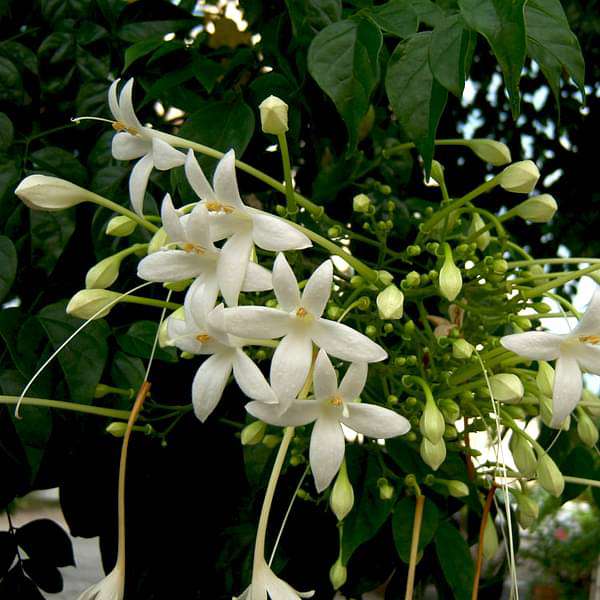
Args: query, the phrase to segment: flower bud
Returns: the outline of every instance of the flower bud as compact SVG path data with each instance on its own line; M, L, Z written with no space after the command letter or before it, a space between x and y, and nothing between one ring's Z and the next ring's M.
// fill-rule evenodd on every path
M532 476L536 469L538 462L534 451L530 443L523 436L513 432L509 445L516 467L521 474L527 477Z
M457 498L467 496L469 495L469 488L464 482L456 480L448 480L446 484L450 495Z
M487 521L485 525L483 539L483 554L486 559L489 560L493 559L498 549L499 544L496 527L492 518L488 512Z
M444 182L444 167L438 161L434 159L431 165L430 178L432 179L440 185Z
M392 274L385 270L380 270L378 271L377 272L377 278L379 282L386 286L391 285L394 279Z
M582 399L586 402L587 406L585 408L589 414L596 417L600 417L600 398L589 390L585 389L584 390L582 395Z
M337 517L338 521L342 521L352 510L354 503L354 494L352 485L348 477L346 463L344 459L337 476L329 500L331 509Z
M468 231L468 235L472 236L479 230L485 227L485 223L481 217L478 213L473 213L472 220ZM484 251L490 243L491 237L489 230L486 230L477 236L475 240L477 246L480 251Z
M113 391L113 388L104 384L97 384L95 388L94 394L94 398L99 399L97 398L102 398L109 394Z
M434 444L440 441L443 436L445 428L445 422L443 414L438 408L435 402L430 395L426 400L425 406L421 416L419 425L421 434Z
M353 199L353 211L359 213L367 213L369 209L371 202L369 197L366 194L362 193L357 195Z
M163 247L168 244L168 237L165 229L161 227L153 236L149 242L147 252L151 254L159 250Z
M513 210L515 214L523 219L536 223L545 223L551 220L558 208L555 199L549 194L542 194L528 199L516 206Z
M598 441L599 435L598 429L588 414L582 409L578 411L577 433L581 441L590 448L594 447Z
M120 265L124 257L118 253L102 260L88 270L85 280L86 289L105 289L111 286L118 278Z
M543 454L541 458L539 459L537 467L537 479L541 486L548 492L556 497L559 497L563 491L565 483L564 479L556 464L548 454Z
M126 432L127 428L127 422L112 422L106 427L105 432L109 433L115 437L120 438L124 436Z
M460 269L455 265L449 244L445 244L445 259L439 273L438 284L440 291L444 297L450 301L453 301L458 295L462 288L462 278Z
M281 441L281 437L277 435L272 434L268 434L263 437L262 442L265 446L272 449L273 448L277 447Z
M168 319L164 319L161 323L159 328L158 335L158 344L160 348L164 348L175 345L169 336L168 331Z
M472 354L474 350L474 346L465 340L460 338L453 342L452 353L454 358L461 360L465 360L471 358Z
M536 377L536 382L539 390L542 395L548 397L552 397L553 393L554 377L554 369L547 361L539 361L538 371Z
M393 486L389 482L387 479L382 477L378 479L377 483L379 490L379 496L382 501L387 501L392 499L395 491Z
M525 160L514 163L503 170L499 176L499 185L507 191L517 193L528 193L533 190L540 176L537 166L530 160Z
M420 286L421 282L421 277L419 273L415 271L410 271L406 276L404 280L406 283L406 287L412 288L416 288Z
M347 579L347 568L343 565L341 561L341 557L338 558L329 571L329 575L330 581L332 585L335 590L339 589L343 585L344 585Z
M259 106L262 130L265 133L277 135L284 134L288 129L288 105L278 97L271 95L262 101Z
M494 399L499 402L512 403L516 403L520 402L524 394L524 387L519 377L513 374L501 373L502 374L493 375L490 379L490 384Z
M257 420L245 426L241 433L241 444L245 446L249 446L258 444L263 441L266 432L267 424L259 420Z
M522 528L527 529L537 520L539 514L539 505L530 497L525 494L519 493L514 493L517 501L517 518Z
M126 215L119 215L110 219L107 225L105 232L108 235L119 237L124 237L130 235L134 231L138 224Z
M442 413L446 422L451 424L457 421L460 417L460 408L457 403L450 399L443 399L439 401L438 406Z
M378 294L376 301L379 317L382 319L400 319L403 315L403 309L404 295L400 289L393 284L391 284Z
M116 292L100 289L86 289L78 292L72 297L67 306L66 312L71 315L83 319L97 319L102 318L107 315L122 295Z
M421 457L426 464L435 471L444 461L446 457L446 447L443 439L435 444L431 443L426 437L423 436L420 447L420 453Z
M68 181L59 178L38 174L28 176L22 180L14 193L29 207L36 210L57 211L72 207L82 202L93 200L95 194Z
M511 154L509 148L504 144L495 140L483 139L472 139L470 140L465 140L464 145L468 146L480 159L495 166L502 166L511 162Z

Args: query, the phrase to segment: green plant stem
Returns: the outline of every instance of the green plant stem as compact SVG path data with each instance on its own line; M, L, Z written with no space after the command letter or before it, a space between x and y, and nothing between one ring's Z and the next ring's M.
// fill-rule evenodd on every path
M600 264L594 264L586 268L564 274L564 276L555 278L550 282L533 288L525 289L527 290L521 289L521 295L525 298L532 298L540 295L550 290L564 285L572 280L591 273L599 269L600 269Z
M516 261L509 261L508 266L514 268L528 266L532 264L555 264L559 265L564 264L600 263L600 259L579 257L571 257L567 258L546 258Z
M513 250L522 256L526 258L528 262L535 259L517 244L509 240L505 240L505 244L509 249ZM510 262L509 265L511 264Z
M119 419L124 420L128 419L131 411L112 409L63 401L28 397L24 397L21 401L22 405L38 406L83 413L99 416ZM0 395L0 404L17 404L19 400L19 396L8 396Z
M172 310L176 310L182 306L181 304L172 302L149 298L133 295L125 296L118 301L122 302L126 302L162 308L166 308Z
M281 154L285 185L285 193L287 201L287 213L293 218L297 212L296 198L294 193L290 161L288 145L285 132L277 135Z
M420 535L425 498L426 497L419 492L416 497L416 502L412 533L408 572L405 596L405 600L413 600L414 583L418 553L418 546Z
M160 228L149 222L132 211L110 200L92 192L88 191L90 195L90 201L113 211L128 217L152 233L156 233Z
M578 484L583 485L587 485L600 488L600 480L595 480L570 476L563 475L563 479L568 483Z
M473 365L460 370L449 378L448 382L451 386L455 386L468 380L480 371L479 365ZM484 359L486 368L490 368L502 362L513 355L511 352L503 348L498 350L502 350L502 352L491 354L481 358Z

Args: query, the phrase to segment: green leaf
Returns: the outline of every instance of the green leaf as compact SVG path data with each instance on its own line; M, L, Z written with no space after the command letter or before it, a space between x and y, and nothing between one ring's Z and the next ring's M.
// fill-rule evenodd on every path
M0 236L0 303L6 297L15 279L17 267L17 252L11 240L5 236Z
M429 174L434 151L434 143L437 127L447 99L447 92L434 78L429 65L429 53L432 34L427 32L417 34L402 42L397 46L389 60L386 79L386 91L393 109L410 140L414 142L424 160L426 173Z
M393 536L396 549L401 560L407 563L409 562L416 502L414 497L405 497L398 502L395 507L392 519ZM420 554L429 543L430 543L434 536L439 524L439 511L433 500L425 499L418 548Z
M447 521L440 524L435 535L435 548L438 559L445 577L454 594L455 600L470 600L471 596L474 573L474 566L468 544L454 525Z
M196 57L195 56L193 65L195 78L199 81L207 92L211 93L220 77L223 75L224 70L222 65L203 56L200 55Z
M142 21L133 23L129 23L120 28L117 35L121 39L127 42L135 43L152 37L163 36L170 33L185 30L190 30L194 27L203 23L200 19L185 19L181 20L172 20Z
M566 475L588 479L592 477L595 470L595 461L590 449L582 446L579 446L574 448L560 464L560 469L564 476ZM561 503L564 503L575 498L585 491L587 486L571 483L567 483L561 496Z
M74 566L75 564L71 539L62 527L58 523L46 518L31 521L16 530L17 544L25 550L29 558L58 567Z
M419 22L424 23L430 27L435 27L444 17L444 11L436 4L431 0L412 0L412 5L418 17Z
M125 334L117 335L117 341L122 350L134 356L146 359L150 357L157 331L157 323L153 321L138 321L132 325ZM173 348L164 348L156 347L155 358L168 362L177 362L177 351Z
M14 128L10 119L4 112L0 112L0 151L4 151L9 148L13 141L14 135Z
M115 386L123 388L131 388L135 390L139 389L143 383L146 370L141 358L133 357L118 350L114 355L110 371L111 380Z
M585 69L584 60L578 40L569 27L569 23L559 0L530 0L525 6L525 17L527 33L527 54L538 63L548 82L558 106L560 95L560 77L564 73L572 77L585 99L585 89L584 85Z
M13 41L5 41L0 44L0 55L14 62L18 68L23 67L35 75L38 75L38 66L37 57L32 50L20 43Z
M308 64L309 72L318 84L332 100L345 123L348 131L350 151L356 147L360 122L368 111L371 95L380 78L379 56L383 40L381 32L378 27L369 20L358 19L340 21L325 28L313 39L308 52Z
M99 320L90 323L82 330L60 351L57 358L66 379L70 394L70 399L76 402L88 404L92 402L96 386L99 382L108 356L108 347L107 340L110 330L104 321ZM81 326L82 322L66 313L66 302L59 302L45 307L38 313L37 317L55 350Z
M0 100L3 100L11 102L18 102L22 99L23 93L22 82L20 74L14 63L4 57L0 57Z
M469 50L471 37L474 33L464 27L464 23L460 15L455 14L446 18L435 27L432 33L429 55L430 67L436 80L459 99L462 95L470 64Z
M53 212L30 211L31 250L32 254L32 262L39 268L50 274L56 265L75 229L75 222L74 209Z
M123 73L138 59L150 53L164 43L163 36L152 38L144 39L132 45L125 50Z
M290 15L295 36L300 36L307 29L314 34L329 25L340 20L342 12L342 5L341 0L286 0L286 4Z
M369 11L370 17L385 31L399 37L404 38L416 33L418 29L419 20L417 14L410 0L391 0L386 3L378 6L372 7Z
M524 15L524 8L525 0L459 0L459 6L463 17L468 26L482 34L486 38L501 67L509 97L513 118L518 117L520 110L520 102L519 83L526 53L526 33Z
M87 172L85 168L75 156L70 152L58 147L47 146L32 153L31 158L35 169L45 171L57 176L68 180L79 185L85 185L87 177Z

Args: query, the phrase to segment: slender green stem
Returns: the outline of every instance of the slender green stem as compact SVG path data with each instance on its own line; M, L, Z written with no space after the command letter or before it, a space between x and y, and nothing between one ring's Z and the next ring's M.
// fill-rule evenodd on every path
M534 260L533 257L517 244L509 240L505 240L505 244L509 249L513 250L522 256L526 258L528 262ZM509 265L511 264L510 262Z
M582 478L571 476L563 475L563 479L568 483L587 485L594 487L600 487L600 481L591 479Z
M120 302L126 302L144 305L170 309L171 310L176 310L182 306L181 304L172 302L149 298L133 295L128 295L120 299Z
M132 211L110 200L92 192L88 192L90 195L90 201L95 203L108 209L128 217L152 233L156 233L160 228L149 222Z
M556 265L565 264L600 263L600 259L579 257L571 257L567 258L546 258L517 261L509 261L507 265L512 268L528 266L532 264L558 264Z
M29 397L25 397L21 400L21 404L33 406L38 406L58 409L89 414L105 417L127 420L131 411L112 409L63 401ZM0 395L0 404L16 405L19 401L19 396L8 396Z
M288 146L285 132L278 135L278 139L281 156L285 182L285 191L287 202L287 211L289 215L293 217L296 214L297 210L296 200L293 187L291 168Z
M542 294L554 288L560 287L576 278L589 274L599 269L600 269L600 264L593 264L587 268L567 273L564 276L555 278L551 282L543 284L539 286L522 291L522 296L525 298L531 298Z

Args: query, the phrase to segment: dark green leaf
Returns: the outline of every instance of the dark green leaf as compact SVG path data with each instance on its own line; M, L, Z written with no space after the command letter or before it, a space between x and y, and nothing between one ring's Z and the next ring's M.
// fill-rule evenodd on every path
M130 356L118 350L114 355L110 371L111 378L115 386L123 388L131 388L135 390L139 389L143 382L145 374L145 368L142 359Z
M290 15L295 35L300 36L307 30L314 34L329 25L337 21L341 18L342 8L340 0L286 0L286 4Z
M124 72L137 60L153 51L164 43L163 36L152 38L144 39L134 44L126 49L125 53L123 71Z
M379 56L383 40L379 28L369 20L359 19L337 22L325 28L313 39L308 51L308 67L311 75L332 100L343 119L348 130L350 151L356 147L360 122L368 111L371 95L379 80L380 74Z
M92 52L78 46L76 54L77 67L81 74L86 79L104 79L108 78L110 67L110 60L108 56L102 55L98 57Z
M145 21L141 22L129 23L121 27L118 33L119 38L127 42L135 43L152 37L161 36L174 32L185 30L190 30L203 22L198 19L185 19L183 20Z
M386 3L378 6L373 7L369 10L369 14L374 21L385 31L399 37L405 38L417 32L419 22L417 14L410 0L391 0Z
M81 114L91 116L98 116L106 113L107 101L107 84L103 81L85 82L79 89L76 100L76 114Z
M129 328L126 333L117 336L117 341L119 345L125 352L141 358L149 358L152 351L157 330L157 323L153 321L138 321ZM164 348L156 347L155 358L168 362L177 362L177 354L175 348Z
M395 507L392 519L393 535L396 549L401 560L407 563L409 563L416 502L414 497L405 497L398 502ZM434 502L426 498L424 505L418 549L420 553L430 543L434 536L439 523L439 512Z
M14 132L14 128L10 119L4 112L0 112L0 151L4 151L8 149L13 142Z
M43 596L36 586L23 572L20 565L16 565L0 583L0 597L9 599L22 600L45 600Z
M486 38L502 69L505 83L510 98L511 110L514 118L518 117L520 110L520 103L519 82L525 58L526 48L526 33L524 17L524 8L525 0L512 0L508 2L504 0L459 0L460 11L468 26L482 34Z
M85 185L87 175L87 171L76 157L71 153L57 147L51 146L47 146L31 154L31 159L35 169L51 173L51 174L68 180L79 185Z
M100 380L108 354L107 338L110 330L104 321L100 320L90 323L63 348L57 357L69 388L71 399L76 402L85 403L91 403L96 386ZM46 332L54 348L57 349L82 324L80 320L66 314L64 301L44 307L38 314L38 319Z
M584 83L585 69L584 61L578 40L571 30L563 9L559 0L530 0L525 6L525 16L527 35L527 51L530 57L538 63L548 82L558 105L560 94L560 77L565 73L573 79L585 98L585 91Z
M38 50L38 56L43 60L53 65L66 61L72 61L75 54L77 44L75 37L72 33L62 32L54 32L44 39Z
M103 27L90 21L86 21L79 24L76 34L78 43L83 46L93 43L108 36L108 31Z
M195 68L193 62L186 65L181 65L178 69L168 73L155 81L147 91L142 102L141 106L144 106L153 100L159 98L169 91L194 78L195 74Z
M73 554L72 543L69 537L62 527L50 519L39 519L30 522L17 529L16 537L18 545L25 550L29 558L59 567L74 566L75 562Z
M17 547L14 535L8 532L0 532L0 579L5 576L12 565L16 556Z
M444 17L444 12L440 7L431 0L412 0L412 5L417 14L419 22L424 23L430 27L435 27Z
M5 41L0 44L0 55L14 62L17 67L23 67L35 75L37 75L38 71L37 57L33 51L23 44L13 41Z
M435 548L438 559L445 577L457 600L470 600L474 574L474 566L468 545L456 527L448 521L440 523L435 536Z
M62 591L63 587L63 581L62 576L56 567L43 562L30 559L23 560L23 568L25 572L36 584L39 588L48 593L57 593Z
M3 100L11 102L17 102L21 100L23 93L21 77L17 68L11 61L3 57L0 57L0 100Z
M433 156L436 130L447 99L447 92L434 78L429 65L429 52L432 33L424 32L415 35L399 44L396 48L389 61L386 79L386 91L392 107L409 138L414 142L424 160L426 173L429 173Z
M6 297L15 279L17 267L17 252L12 242L8 237L0 235L0 302Z
M96 193L109 198L115 198L119 189L132 170L128 166L112 165L100 169L96 171L90 185L90 189Z
M589 479L595 468L595 462L590 450L582 446L578 446L569 453L565 460L560 463L560 468L563 474L565 475ZM571 483L567 483L561 496L561 502L563 503L573 499L580 495L586 488L586 486Z
M207 92L211 93L220 77L222 76L224 70L221 64L202 56L197 56L194 60L194 76L202 85Z
M31 248L32 252L32 260L38 268L43 269L46 273L50 274L65 248L75 229L74 209L54 212L30 211Z

